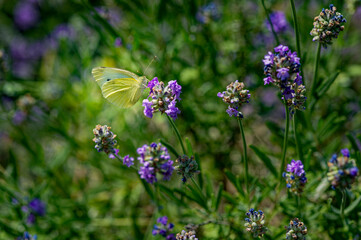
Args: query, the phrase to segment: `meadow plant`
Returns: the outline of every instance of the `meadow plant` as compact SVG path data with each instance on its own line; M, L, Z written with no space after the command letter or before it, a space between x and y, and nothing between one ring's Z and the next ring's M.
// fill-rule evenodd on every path
M307 230L307 228L303 222L299 221L299 219L298 218L294 218L294 219L290 221L289 225L285 227L287 231L286 235L286 239L289 240L306 240Z
M249 94L249 90L243 88L245 87L243 82L238 82L238 80L235 80L237 81L231 83L227 86L226 91L220 92L216 95L219 97L227 104L228 104L228 108L226 111L229 115L231 117L233 116L243 118L243 114L240 110L243 104L248 103L251 96L251 94Z
M268 230L266 226L265 225L265 219L264 221L265 216L262 210L255 211L252 207L246 214L247 216L247 218L245 218L246 223L243 225L246 227L246 231L251 232L253 237L257 237L262 238L267 231Z
M334 38L338 38L339 33L344 30L344 26L343 26L346 21L342 14L336 11L336 7L332 4L330 4L329 9L322 9L319 15L314 18L313 28L310 33L313 37L313 41L317 41L321 43L323 47L327 48L327 45L331 45Z
M166 87L163 82L159 82L157 76L148 83L148 87L150 88L150 95L147 97L152 99L151 100L147 99L143 99L144 113L145 116L151 118L153 117L153 113L158 112L165 113L174 120L177 118L178 114L180 114L180 110L176 106L177 100L181 101L180 96L182 87L178 84L176 80L170 81Z
M278 47L274 48L274 52L269 52L265 56L263 60L264 66L264 73L267 77L263 79L265 85L272 84L279 88L283 96L282 98L285 102L292 114L294 114L296 110L304 110L306 106L304 106L306 99L305 92L306 90L303 84L300 69L301 64L296 52L292 52L288 47L283 45L279 45Z
M154 236L159 235L163 237L167 240L176 240L175 234L171 233L174 227L174 224L170 223L168 223L168 217L166 216L164 216L157 219L157 221L158 225L155 224L152 231L152 235Z
M39 239L37 237L37 235L31 235L27 232L24 232L23 236L17 237L16 240L35 240Z
M337 188L344 189L350 189L352 185L356 180L356 179L359 174L359 170L357 167L354 159L350 158L350 153L348 149L341 149L341 155L337 157L335 153L328 163L328 167L329 167L327 175L328 180L330 181L333 189Z
M160 143L152 143L149 145L144 145L136 150L139 156L138 159L141 165L139 172L140 177L146 181L151 184L158 181L157 177L157 173L161 174L164 181L169 181L171 177L174 170L173 162L170 158L167 148Z
M116 135L111 131L110 132L111 127L109 127L106 125L103 126L98 124L93 130L94 137L93 140L95 143L95 149L99 152L105 152L110 158L114 158L115 157L113 156L118 154L119 150L114 147L118 143L115 139Z
M296 160L292 160L290 164L287 165L286 172L283 173L283 177L285 178L287 188L292 192L296 194L300 194L302 193L306 183L307 183L306 173L305 173L303 164L300 160L294 161Z
M185 184L186 180L193 177L193 175L199 173L198 166L198 165L193 156L189 157L186 155L182 155L184 156L180 156L176 161L177 164L179 164L175 167L176 173L182 176L182 180Z
M273 12L269 15L273 28L276 33L282 33L286 32L289 28L289 24L288 23L285 15L284 12L280 11L276 11L274 12ZM269 31L272 31L271 25L267 19L265 22L266 26Z
M211 22L211 21L215 21L219 20L221 16L219 10L219 8L216 3L212 2L210 3L199 8L199 9L196 15L196 19L201 23L203 24L207 24Z
M176 238L178 240L188 240L186 239L193 240L198 240L198 239L195 234L196 234L195 231L192 230L187 232L188 231L183 230L179 233L177 233Z

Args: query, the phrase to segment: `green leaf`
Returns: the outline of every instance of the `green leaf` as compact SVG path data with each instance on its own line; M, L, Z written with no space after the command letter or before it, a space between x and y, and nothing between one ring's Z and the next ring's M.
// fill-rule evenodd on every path
M216 200L215 209L215 211L217 211L219 207L221 200L223 189L223 183L220 183L218 192Z
M173 155L177 158L180 156L176 150L168 143L162 139L160 139L160 141L169 151L173 153Z
M351 212L357 207L358 207L361 201L361 196L359 197L346 208L344 212L345 214L346 215L347 215Z
M235 187L239 193L243 196L245 195L243 190L240 185L239 178L240 177L236 177L233 173L228 170L225 170L225 173L229 180Z
M271 159L268 156L255 146L254 145L250 145L250 147L256 154L259 158L276 178L278 177L278 172L272 163Z
M193 150L190 142L188 137L186 137L185 140L187 147L188 151L188 155L191 156L193 156Z
M154 202L155 198L154 200L154 194L148 183L143 179L140 179L142 184L143 184L144 187L146 191L150 197Z
M180 206L180 205L184 206L188 206L183 202L185 201L181 201L178 197L174 195L174 190L169 188L166 186L162 184L158 184L159 187L162 192L163 193L167 195L167 196L173 200Z
M317 92L318 97L320 98L327 92L330 87L334 82L336 80L340 73L340 71L338 71L335 73L326 80L324 84L323 84L318 88L316 92Z

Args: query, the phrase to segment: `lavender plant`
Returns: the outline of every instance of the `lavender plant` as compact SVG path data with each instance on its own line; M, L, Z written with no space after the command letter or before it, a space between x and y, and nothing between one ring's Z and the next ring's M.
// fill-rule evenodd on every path
M15 240L37 240L37 235L31 235L27 232L24 232L23 236L17 237L17 239Z
M168 181L171 177L174 170L173 162L170 158L167 148L160 143L152 143L149 145L144 145L136 150L139 155L138 159L141 165L139 172L140 177L146 181L151 184L158 181L157 174L158 173L162 175L164 181Z
M265 216L262 210L255 211L252 207L246 214L248 216L245 219L246 222L244 226L246 227L246 231L251 232L253 237L256 237L263 238L264 235L267 231L268 230L266 226L265 225L265 219L264 221Z
M307 228L304 223L299 220L298 218L294 218L294 219L290 221L289 225L285 227L287 231L286 235L286 239L289 240L306 240L307 230Z
M186 239L193 240L198 240L198 238L196 238L195 231L192 230L187 232L188 231L183 230L179 233L177 233L176 238L178 240L188 240Z
M170 223L168 223L168 217L166 216L164 216L157 219L157 223L160 225L154 225L152 232L153 237L154 236L159 235L163 237L167 240L176 240L176 238L174 234L170 232L173 230L174 226L174 224Z
M306 183L307 183L306 173L305 173L303 164L300 160L294 161L296 160L292 160L290 164L288 164L286 170L288 172L283 172L283 177L285 178L287 187L292 193L300 195L302 193Z
M182 176L182 180L185 184L186 180L193 177L193 175L199 173L198 166L198 165L193 156L189 157L186 155L182 155L184 156L180 156L176 161L177 165L178 164L175 168L178 174Z

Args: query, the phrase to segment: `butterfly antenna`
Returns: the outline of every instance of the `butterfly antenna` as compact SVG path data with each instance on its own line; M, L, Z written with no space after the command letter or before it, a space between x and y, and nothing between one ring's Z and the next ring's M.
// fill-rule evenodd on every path
M144 74L145 76L148 69L155 59L157 59L157 56L154 56L150 63L148 65L144 72Z

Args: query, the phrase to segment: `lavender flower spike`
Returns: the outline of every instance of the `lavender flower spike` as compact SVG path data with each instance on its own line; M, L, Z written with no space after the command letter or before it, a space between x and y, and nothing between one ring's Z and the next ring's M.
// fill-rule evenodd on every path
M305 173L303 164L300 160L294 161L296 160L292 160L290 164L287 165L286 172L283 173L283 177L285 178L287 188L292 192L299 195L302 193L306 183L307 183L306 173Z

